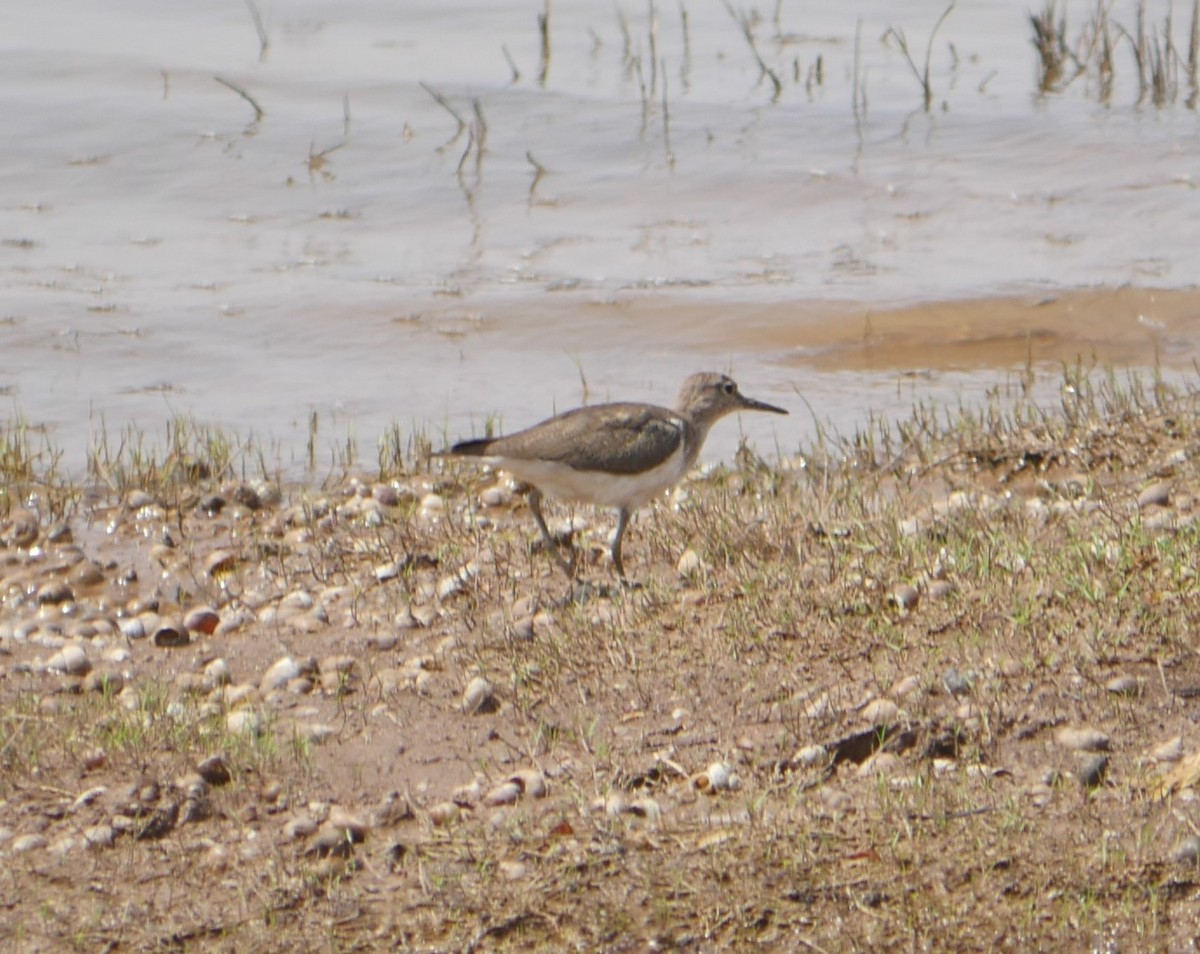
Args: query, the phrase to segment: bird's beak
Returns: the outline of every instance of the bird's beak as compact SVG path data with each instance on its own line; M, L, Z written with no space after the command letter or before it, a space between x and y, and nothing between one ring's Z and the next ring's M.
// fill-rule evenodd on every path
M788 415L789 413L786 409L743 395L739 395L740 399L740 409L745 410L754 410L768 412L777 414Z

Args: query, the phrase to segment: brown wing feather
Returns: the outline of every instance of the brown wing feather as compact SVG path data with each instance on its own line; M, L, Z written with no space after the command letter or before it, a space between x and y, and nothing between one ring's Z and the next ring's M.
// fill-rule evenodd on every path
M610 404L569 411L523 431L489 441L472 441L454 446L454 452L472 455L552 460L582 471L605 471L624 474L636 473L664 460L677 450L683 438L682 422L667 409L641 404Z

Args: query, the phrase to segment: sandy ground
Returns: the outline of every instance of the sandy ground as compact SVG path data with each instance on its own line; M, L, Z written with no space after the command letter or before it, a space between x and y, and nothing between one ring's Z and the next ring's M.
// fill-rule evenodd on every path
M241 478L198 446L153 468L109 467L104 491L54 484L9 454L0 555L0 945L12 951L719 950L1193 950L1200 933L1200 832L1196 573L1197 438L1193 398L1119 389L1113 380L1066 380L1063 410L994 407L946 424L917 414L902 427L768 466L747 449L638 514L624 552L636 588L617 587L605 556L610 515L558 507L551 522L580 556L581 578L571 587L540 547L525 504L503 477L435 460L317 488Z

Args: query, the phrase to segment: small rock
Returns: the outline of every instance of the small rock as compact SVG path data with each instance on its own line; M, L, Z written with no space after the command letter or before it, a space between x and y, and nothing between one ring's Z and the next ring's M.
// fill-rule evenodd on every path
M1120 675L1109 680L1105 685L1106 690L1111 693L1130 696L1139 694L1139 684L1137 679L1130 675Z
M928 585L927 594L931 600L940 601L945 599L955 592L956 587L952 582L945 580L935 580Z
M1140 510L1151 506L1164 507L1169 506L1170 496L1170 484L1166 482L1156 482L1143 489L1137 497L1137 505Z
M229 665L224 658L219 657L210 661L204 668L201 674L203 690L210 692L214 689L231 683L231 673Z
M920 593L916 588L908 584L901 584L893 589L891 596L892 602L901 610L906 612L915 609L920 599Z
M1099 786L1105 778L1108 766L1108 758L1102 754L1082 757L1077 775L1081 784L1090 789Z
M15 837L11 841L9 845L11 853L16 854L20 854L35 850L41 849L47 846L48 842L47 838L40 834L28 834Z
M306 817L293 817L286 822L283 829L284 837L288 840L296 840L307 837L315 832L319 825L313 818Z
M301 676L303 671L299 663L290 656L286 656L281 658L269 667L260 680L259 687L261 692L266 693L284 688L290 681Z
M1154 761L1162 763L1170 763L1178 761L1182 758L1184 753L1182 736L1176 736L1154 747L1150 752L1150 756Z
M824 746L812 744L801 748L794 753L791 760L792 765L800 767L807 767L826 764L830 760L830 755Z
M189 632L198 632L210 636L216 629L220 621L220 616L210 607L201 605L191 608L185 615L183 621L184 628Z
M689 577L703 570L705 566L702 559L691 547L684 550L677 563L677 571L681 576Z
M160 619L153 631L152 640L153 644L161 648L178 648L189 645L190 638L186 629L180 621Z
M1200 837L1194 836L1189 836L1180 841L1172 850L1170 854L1170 860L1175 863L1191 866L1200 865Z
M484 806L493 807L515 804L519 799L522 793L522 786L514 781L508 781L494 787L484 796L483 802Z
M37 591L36 598L38 603L44 605L56 605L72 601L74 598L74 594L69 584L64 580L52 580L42 585Z
M431 806L428 811L430 820L435 826L443 827L454 821L458 816L460 812L459 806L449 801L437 803Z
M86 828L83 833L84 843L87 847L97 849L111 847L115 840L115 830L108 824L101 823Z
M257 736L263 731L262 718L254 709L237 709L226 716L226 726L228 731L235 734L245 734Z
M533 798L541 798L546 796L548 788L544 774L536 769L522 769L514 773L510 780L520 786L524 794Z
M144 638L147 634L143 619L139 616L126 617L119 620L118 625L121 632L124 637L129 640L139 640Z
M898 706L890 700L885 698L878 698L869 703L862 711L862 716L869 724L877 726L887 724L895 720L899 712Z
M1060 747L1080 751L1105 751L1109 748L1110 742L1109 736L1099 730L1088 727L1076 727L1067 726L1058 729L1054 734L1054 740Z
M709 794L714 794L720 791L740 788L740 780L727 763L719 762L714 762L703 772L692 777L691 782L693 788Z
M232 779L232 774L224 757L220 754L215 754L201 761L196 768L197 774L206 782L214 787L228 784Z
M68 675L79 676L86 675L92 668L91 664L82 648L74 644L68 644L58 652L51 656L47 663L47 668L52 671L64 673Z
M494 712L498 709L498 703L495 697L492 685L484 677L477 676L470 681L464 691L462 699L462 709L467 714L488 714Z
M103 693L112 696L120 692L124 686L124 676L119 672L104 672L92 669L84 678L82 685L83 691Z

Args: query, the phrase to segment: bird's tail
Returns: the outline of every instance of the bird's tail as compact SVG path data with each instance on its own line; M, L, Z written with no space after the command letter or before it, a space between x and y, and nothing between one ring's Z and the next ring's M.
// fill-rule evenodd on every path
M463 441L456 443L447 451L442 453L448 455L486 457L493 440L486 438Z

